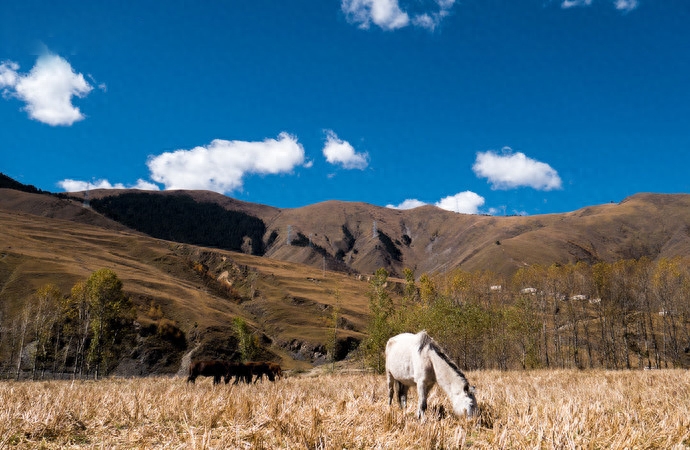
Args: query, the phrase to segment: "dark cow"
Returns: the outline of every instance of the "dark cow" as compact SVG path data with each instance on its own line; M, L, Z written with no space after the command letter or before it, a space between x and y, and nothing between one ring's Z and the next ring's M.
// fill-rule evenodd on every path
M228 378L229 367L227 362L216 360L202 360L198 361L193 361L189 367L189 374L187 382L195 383L196 378L199 376L206 376L213 377L213 384L218 384L223 376L225 379L227 384Z
M266 375L271 382L275 381L275 377L274 373L269 366L269 363L263 362L249 362L245 365L250 368L252 376L256 376L253 383L256 383L260 378L263 383L263 376Z
M244 364L232 362L227 364L227 375L225 379L226 384L229 382L230 378L235 377L233 384L237 384L241 380L248 384L251 383L252 375L251 368Z
M275 379L279 379L283 377L282 369L280 365L276 363L271 362L267 362L269 369L273 372Z

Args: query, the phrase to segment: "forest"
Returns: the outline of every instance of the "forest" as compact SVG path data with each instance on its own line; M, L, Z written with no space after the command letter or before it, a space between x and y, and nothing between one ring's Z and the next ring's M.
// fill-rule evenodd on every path
M409 268L404 270L405 280L391 279L386 269L379 269L370 279L368 285L369 316L363 342L347 358L357 366L361 362L380 374L384 368L384 351L387 340L395 334L425 329L463 370L596 369L653 369L690 367L690 260L679 258L654 260L628 260L590 265L584 263L544 266L536 265L523 267L510 278L487 271L467 272L460 270L439 274L423 274L417 279ZM152 334L161 342L177 351L187 348L186 335L172 321L166 320L155 306L137 313L116 274L107 268L93 273L86 281L77 283L66 296L50 283L39 289L13 318L1 317L0 358L5 376L40 378L52 376L97 377L111 372L137 339ZM339 323L334 309L331 329L324 328L323 340L331 359L337 359L329 340L336 341ZM259 342L255 330L244 327L246 342Z
M535 265L521 268L509 279L484 270L471 273L459 270L433 275L424 274L416 281L411 270L406 269L399 302L391 290L387 272L381 268L370 281L369 297L371 316L363 349L367 362L377 371L383 371L383 352L387 339L397 333L424 329L444 346L449 355L465 370L554 369L628 369L690 367L690 266L688 258L627 260L590 265L583 263L545 266Z
M99 269L86 280L75 284L68 295L64 295L54 284L47 284L39 289L31 298L25 301L19 314L12 319L0 320L2 332L0 343L1 364L6 377L19 379L27 376L34 379L65 374L80 378L89 375L97 379L111 371L117 364L124 351L130 348L136 332L135 327L136 311L128 296L124 293L122 283L115 272L109 269Z

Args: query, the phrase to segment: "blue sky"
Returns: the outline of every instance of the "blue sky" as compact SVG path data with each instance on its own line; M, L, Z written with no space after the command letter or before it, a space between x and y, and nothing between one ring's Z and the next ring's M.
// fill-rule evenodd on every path
M409 207L425 203L464 213L537 214L573 211L586 206L619 201L637 192L688 193L690 152L690 2L683 0L331 0L84 1L2 0L0 8L0 171L18 180L52 192L100 187L135 187L145 189L211 189L242 200L284 208L298 207L328 200L361 201L380 206Z

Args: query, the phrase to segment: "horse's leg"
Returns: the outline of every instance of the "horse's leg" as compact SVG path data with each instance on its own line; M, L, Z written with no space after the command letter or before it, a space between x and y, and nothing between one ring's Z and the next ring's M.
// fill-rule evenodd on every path
M399 382L398 385L398 401L401 407L401 408L405 409L407 404L407 395L410 387Z
M418 419L422 419L427 408L427 397L430 389L425 384L425 383L421 381L417 383L418 402L418 406L417 415Z
M213 382L214 386L215 384L219 384L221 380L221 376L219 375L214 375Z
M396 380L392 377L391 373L387 371L386 373L389 391L389 407L392 403L392 401L394 394L394 387L396 383Z

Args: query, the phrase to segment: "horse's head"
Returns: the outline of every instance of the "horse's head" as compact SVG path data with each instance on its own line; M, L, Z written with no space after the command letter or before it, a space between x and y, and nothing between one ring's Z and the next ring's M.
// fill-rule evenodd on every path
M475 396L475 390L474 386L470 386L469 383L465 383L462 393L459 395L455 395L453 399L453 408L455 413L459 416L466 415L469 417L473 417L477 412L477 404Z

